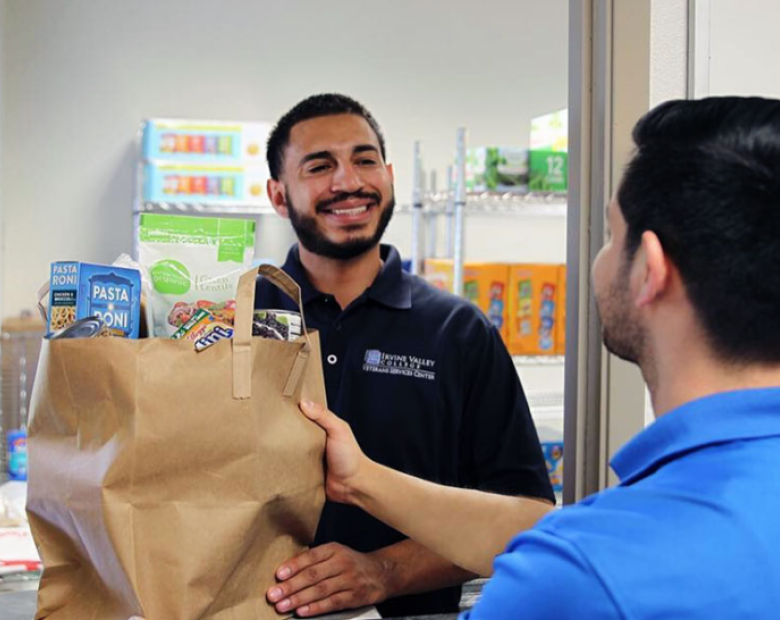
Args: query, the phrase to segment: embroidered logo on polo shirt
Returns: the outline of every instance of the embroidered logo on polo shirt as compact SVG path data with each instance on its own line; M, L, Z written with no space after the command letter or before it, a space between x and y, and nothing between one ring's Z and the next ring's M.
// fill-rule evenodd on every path
M364 360L363 371L382 374L406 376L419 379L434 380L436 375L434 369L436 361L411 355L394 354L373 350L366 350Z

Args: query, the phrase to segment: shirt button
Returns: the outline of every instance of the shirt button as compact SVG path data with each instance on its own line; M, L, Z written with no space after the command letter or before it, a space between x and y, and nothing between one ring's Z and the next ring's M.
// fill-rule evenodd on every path
M334 325L336 331L340 331L342 328L342 324L340 323L336 323L335 326Z
M330 365L334 365L337 363L338 359L336 355L332 354L331 354L327 356L327 361Z

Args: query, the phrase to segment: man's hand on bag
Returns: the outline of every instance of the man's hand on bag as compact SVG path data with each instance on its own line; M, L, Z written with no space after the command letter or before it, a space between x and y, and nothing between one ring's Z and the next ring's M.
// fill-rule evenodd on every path
M286 562L277 569L276 575L280 583L270 588L267 593L268 600L275 605L278 612L283 613L294 611L300 616L307 617L375 604L387 598L385 572L382 560L371 554L363 554L336 543L329 543L306 551Z
M369 460L361 451L349 425L320 404L305 401L300 404L300 409L305 415L324 429L327 434L326 457L327 468L326 489L327 497L332 501L343 503L355 503L350 499L350 494L355 488L354 484L359 474Z

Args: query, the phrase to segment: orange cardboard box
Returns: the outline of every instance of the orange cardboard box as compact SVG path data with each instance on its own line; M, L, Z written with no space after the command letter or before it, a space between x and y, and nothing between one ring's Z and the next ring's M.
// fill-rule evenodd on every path
M566 329L566 265L559 265L558 281L559 301L557 308L556 329L556 340L555 347L556 355L565 355L566 337L565 339Z
M478 306L498 329L502 337L507 343L508 299L508 279L510 266L504 263L465 263L464 268L464 296ZM425 279L435 286L444 290L452 291L453 285L453 272L452 261L448 259L426 259L423 270Z
M510 266L509 285L509 307L508 344L510 353L514 355L551 355L556 354L557 323L559 319L559 309L561 297L559 282L559 265L551 264L520 264Z

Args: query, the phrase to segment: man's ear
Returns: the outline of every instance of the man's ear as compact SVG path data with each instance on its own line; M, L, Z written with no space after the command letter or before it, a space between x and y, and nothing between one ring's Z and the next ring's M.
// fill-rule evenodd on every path
M289 218L286 194L286 189L283 182L277 180L269 179L267 183L267 193L271 204L278 214L284 218Z
M394 183L394 175L393 164L388 164L387 163L386 168L390 177L390 180L393 185Z
M656 234L651 231L645 231L642 236L638 254L641 254L642 279L636 301L637 308L654 302L668 290L670 277L670 266L662 245Z

